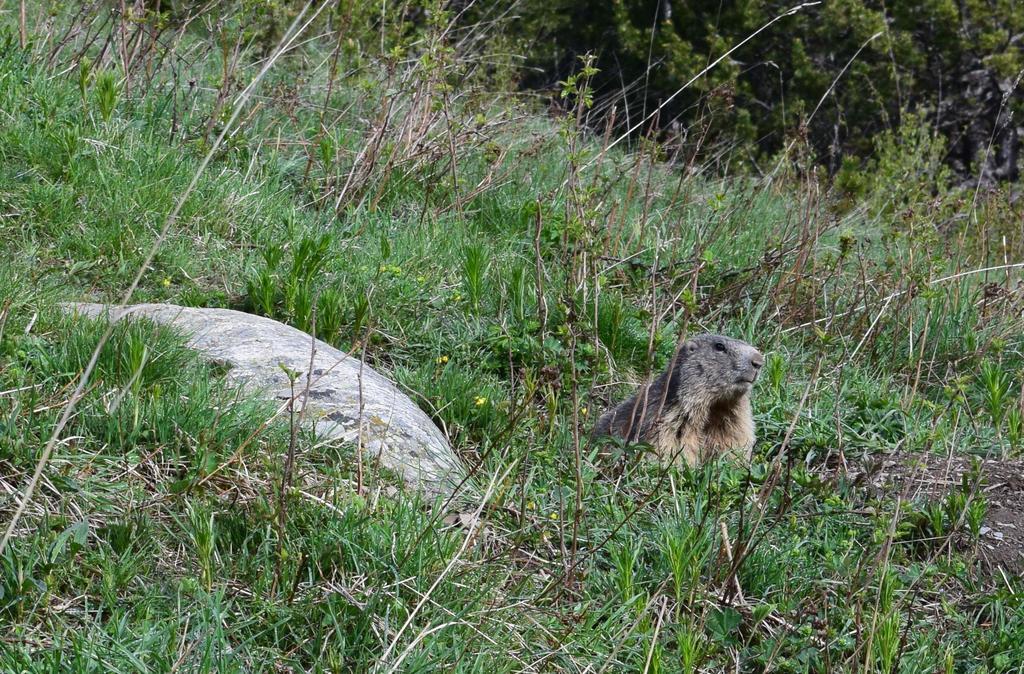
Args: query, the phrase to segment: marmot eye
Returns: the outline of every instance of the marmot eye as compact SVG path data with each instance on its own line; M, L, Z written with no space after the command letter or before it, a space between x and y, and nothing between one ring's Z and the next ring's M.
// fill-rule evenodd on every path
M721 352L725 352L726 350L725 344L722 342L716 342L714 346L715 350Z

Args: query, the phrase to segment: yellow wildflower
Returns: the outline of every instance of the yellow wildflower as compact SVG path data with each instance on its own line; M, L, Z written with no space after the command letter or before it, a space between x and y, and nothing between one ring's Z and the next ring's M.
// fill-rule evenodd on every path
M477 407L481 407L487 403L487 398L481 396L477 396L475 399L475 404Z
M442 355L435 360L439 364L445 364L450 361L449 360L449 356L447 355Z

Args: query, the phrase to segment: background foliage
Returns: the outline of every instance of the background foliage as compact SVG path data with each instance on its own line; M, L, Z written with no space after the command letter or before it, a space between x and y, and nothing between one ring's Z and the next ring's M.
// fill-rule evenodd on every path
M794 142L806 142L831 173L838 171L847 155L858 162L874 158L874 139L883 132L896 133L909 114L916 114L940 132L945 141L944 161L962 177L982 175L985 180L1017 180L1020 137L1018 120L1024 96L1018 86L1024 64L1024 8L1011 0L982 1L926 0L887 3L868 0L831 0L806 7L778 21L664 107L657 121L669 136L679 137L688 151L714 155L721 143L740 148L729 157L751 169ZM527 1L517 4L528 60L538 69L524 80L530 86L547 86L576 68L578 55L593 51L600 72L593 87L606 112L615 104L617 125L627 125L660 104L713 60L797 3L759 0L744 0L708 3L665 0L617 0L613 2Z

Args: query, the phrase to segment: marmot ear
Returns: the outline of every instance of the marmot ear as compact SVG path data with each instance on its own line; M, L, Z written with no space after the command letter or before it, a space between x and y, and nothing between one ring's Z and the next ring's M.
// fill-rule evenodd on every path
M682 351L684 355L691 355L697 350L697 346L696 342L692 340L687 340L684 344Z

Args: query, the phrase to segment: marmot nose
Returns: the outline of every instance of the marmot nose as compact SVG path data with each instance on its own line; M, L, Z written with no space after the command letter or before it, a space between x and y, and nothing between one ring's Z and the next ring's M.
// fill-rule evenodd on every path
M750 362L753 367L757 370L761 368L764 364L764 359L763 355L756 351L750 358Z

